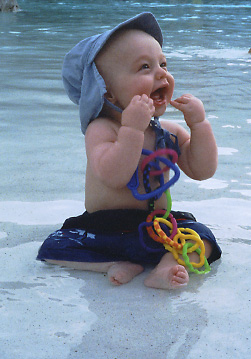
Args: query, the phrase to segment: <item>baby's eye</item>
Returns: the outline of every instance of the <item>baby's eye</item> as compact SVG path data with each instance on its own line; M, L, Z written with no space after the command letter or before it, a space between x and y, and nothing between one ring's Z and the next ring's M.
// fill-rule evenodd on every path
M148 69L151 67L146 63L142 65L141 67L142 71L144 69Z
M167 67L167 63L165 61L161 63L160 66L161 67L166 69Z

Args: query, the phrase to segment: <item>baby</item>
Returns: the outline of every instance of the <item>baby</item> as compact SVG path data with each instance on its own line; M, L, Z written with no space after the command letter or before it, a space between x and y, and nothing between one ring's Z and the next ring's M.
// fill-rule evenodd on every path
M174 79L167 69L166 58L162 51L162 32L152 13L143 13L102 34L83 40L66 55L63 68L63 80L69 96L73 101L79 104L81 125L85 138L87 161L85 195L86 212L80 216L66 220L61 230L55 232L47 238L39 250L38 259L57 264L83 270L106 272L111 283L120 285L128 282L144 270L145 265L157 265L146 278L144 284L149 287L165 289L178 288L187 284L189 280L188 269L177 263L172 254L166 250L162 244L155 242L144 232L144 241L149 247L159 250L148 250L140 243L138 228L139 224L145 221L150 210L148 200L137 200L132 194L127 185L144 158L142 148L152 151L165 147L175 150L179 155L177 164L186 175L195 180L202 180L212 177L217 167L217 147L210 124L206 119L202 102L190 94L186 94L173 101ZM194 229L199 234L205 245L205 255L210 263L221 257L221 251L211 231L189 214L177 213L178 226ZM190 134L182 127L170 121L158 121L158 117L163 115L168 104L181 111L190 130ZM164 194L154 202L154 209L167 209L166 198ZM157 177L150 178L151 189L156 189L159 185ZM139 192L144 193L143 177L139 170ZM198 263L198 254L190 253L190 260ZM169 171L165 171L165 183L169 178Z

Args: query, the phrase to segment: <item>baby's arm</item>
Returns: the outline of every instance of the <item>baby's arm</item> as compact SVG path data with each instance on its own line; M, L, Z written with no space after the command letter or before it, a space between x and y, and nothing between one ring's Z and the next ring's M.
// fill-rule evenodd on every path
M190 177L197 180L203 180L212 177L216 170L218 158L216 142L209 121L205 119L205 111L202 102L197 98L189 94L186 94L175 100L170 102L171 105L183 112L185 120L191 132L191 136L182 128L178 128L176 133L178 137L181 150L181 155L178 163L181 169Z
M145 95L140 96L134 96L130 103L122 113L121 124L117 125L118 120L104 119L106 118L97 119L88 126L86 133L86 150L89 163L95 175L104 183L109 187L120 188L124 187L128 183L137 167L142 151L144 140L144 133L149 124L154 111L153 101Z

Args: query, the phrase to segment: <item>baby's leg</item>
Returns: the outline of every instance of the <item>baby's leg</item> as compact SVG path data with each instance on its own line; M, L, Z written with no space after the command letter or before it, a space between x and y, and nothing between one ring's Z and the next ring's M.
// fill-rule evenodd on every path
M131 280L137 275L141 273L145 269L140 265L128 262L101 262L99 263L83 262L59 261L55 260L45 260L49 263L71 268L78 270L92 271L99 272L107 273L109 279L111 283L115 285L119 285L127 283Z
M64 267L72 268L73 269L86 271L90 271L107 273L107 272L111 266L117 263L118 262L99 262L95 263L91 262L80 262L68 261L56 260L52 260L46 259L46 262L51 264L55 264Z
M174 289L186 286L189 281L189 276L187 271L185 267L178 264L171 253L166 253L162 258L160 262L154 270L150 274L145 280L145 285L149 287L161 289ZM205 247L205 256L208 258L210 255L212 250L211 245L207 240L203 240ZM189 256L190 261L194 262L198 261L198 255L195 253L191 253Z
M111 283L115 285L119 285L127 283L131 280L136 276L141 273L144 269L141 265L129 262L120 262L113 264L109 269L107 273L108 273L108 277Z

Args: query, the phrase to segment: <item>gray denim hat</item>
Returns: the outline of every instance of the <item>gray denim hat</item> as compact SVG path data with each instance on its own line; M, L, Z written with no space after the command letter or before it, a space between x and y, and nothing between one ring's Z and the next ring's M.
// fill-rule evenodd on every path
M148 12L144 12L116 26L116 27L101 34L92 36L83 40L76 45L71 51L66 54L63 65L62 74L64 86L69 97L73 102L79 105L79 109L82 133L84 134L88 125L93 119L97 118L103 107L104 101L104 95L106 92L106 86L104 80L98 71L94 62L96 56L111 36L112 34L121 29L138 29L144 31L154 37L162 48L163 38L162 33L158 23L153 14Z

